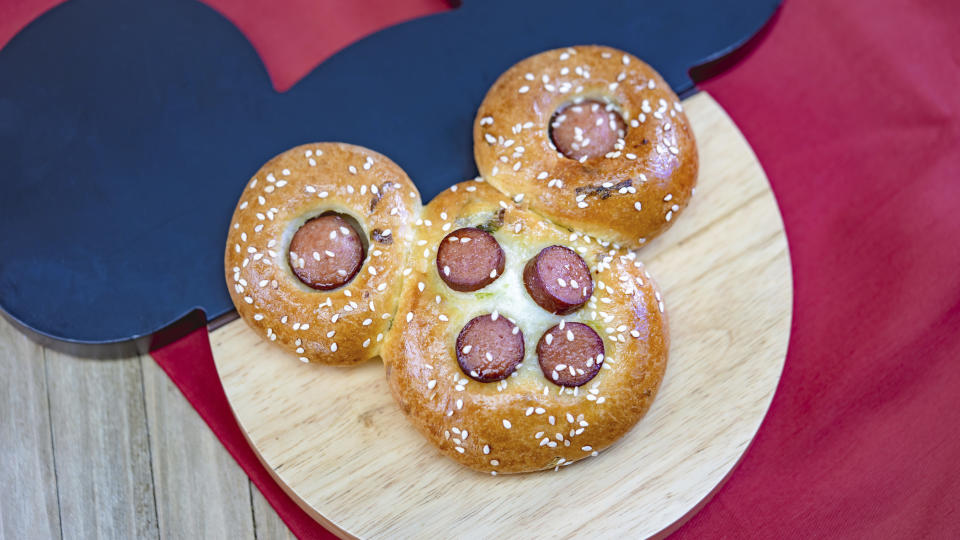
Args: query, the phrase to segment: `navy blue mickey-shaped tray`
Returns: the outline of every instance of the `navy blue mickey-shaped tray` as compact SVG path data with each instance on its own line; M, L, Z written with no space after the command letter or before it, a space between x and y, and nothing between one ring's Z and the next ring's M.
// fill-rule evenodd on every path
M233 206L247 179L267 159L292 146L311 141L341 141L365 146L389 156L408 172L427 201L452 183L474 176L472 121L485 92L501 72L520 59L544 50L574 44L600 43L630 51L656 67L681 97L695 92L689 69L717 62L749 40L775 12L780 0L649 2L598 0L586 7L572 0L469 0L456 10L398 25L361 40L327 60L285 94L274 91L259 57L244 36L223 17L197 1L72 0L36 20L0 51L0 254L0 309L40 336L78 343L100 344L123 342L150 335L200 309L209 321L232 310L222 273L223 244Z

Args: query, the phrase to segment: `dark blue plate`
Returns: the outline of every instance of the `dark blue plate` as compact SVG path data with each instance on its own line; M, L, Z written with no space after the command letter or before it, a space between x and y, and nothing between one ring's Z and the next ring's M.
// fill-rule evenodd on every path
M199 309L211 320L233 309L223 279L222 255L230 214L244 184L265 160L290 147L312 141L342 141L370 147L396 160L416 182L426 201L452 183L474 176L472 120L483 95L499 74L521 59L546 49L575 44L602 43L629 51L655 66L681 96L695 92L689 69L724 57L751 38L775 12L779 0L644 2L633 0L596 0L587 4L571 0L471 0L456 10L399 25L365 38L330 58L284 95L274 91L259 57L241 33L220 15L194 0L73 0L43 16L18 34L0 54L0 306L8 315L39 335L79 343L101 344L127 341L150 335Z

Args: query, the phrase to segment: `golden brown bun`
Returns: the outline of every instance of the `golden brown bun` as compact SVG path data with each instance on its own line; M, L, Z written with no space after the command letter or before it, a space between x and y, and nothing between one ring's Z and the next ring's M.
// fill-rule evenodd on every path
M484 182L472 181L451 186L424 208L411 255L412 274L406 280L394 324L387 337L382 353L392 394L415 426L445 455L476 470L498 473L524 472L559 466L596 454L622 436L645 414L656 394L666 366L669 344L662 300L652 280L633 255L603 246L595 239L560 229ZM523 332L526 356L514 374L499 382L480 383L463 373L456 360L455 344L459 332L471 318L495 311L514 322ZM524 289L523 268L528 260L549 245L567 246L581 255L590 268L595 285L592 297L583 308L565 316L553 315L537 305ZM454 292L440 277L435 262L437 244L453 229L480 225L493 233L506 255L505 271L494 282L475 292ZM595 378L575 389L563 389L545 378L537 359L537 343L544 332L561 321L587 323L603 338L606 360Z
M687 204L696 184L698 157L693 133L676 95L652 68L633 56L613 48L596 46L580 46L544 52L517 63L501 76L491 88L480 107L474 125L474 151L479 172L490 184L511 196L527 201L535 211L566 227L612 241L629 248L640 246L665 230ZM560 155L551 141L549 124L555 111L579 98L611 102L628 125L623 147L600 157L581 162Z
M249 182L241 196L231 222L225 254L226 279L232 300L242 318L258 333L297 355L301 360L337 365L354 364L377 356L396 309L402 282L402 274L413 234L413 222L421 211L420 195L404 171L386 157L361 147L337 143L320 143L298 146L268 161ZM354 218L365 245L365 258L357 275L343 287L327 291L314 290L300 281L291 270L288 252L292 236L307 220L327 212L334 212Z

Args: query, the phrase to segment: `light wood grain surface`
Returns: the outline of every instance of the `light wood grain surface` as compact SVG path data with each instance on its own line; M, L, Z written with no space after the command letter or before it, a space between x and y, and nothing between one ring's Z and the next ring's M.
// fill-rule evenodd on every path
M0 316L0 534L0 539L64 538L287 539L293 536L163 371L147 355L115 360L91 360L68 356L34 344Z
M781 217L764 173L743 137L716 102L703 92L684 102L701 151L701 172L696 196L672 229L638 253L664 291L672 337L670 361L661 390L648 415L620 441L599 456L557 471L494 477L476 473L440 456L407 422L389 395L381 363L375 360L351 369L305 364L259 337L239 319L211 333L215 362L235 414L260 457L293 497L314 517L339 529L340 534L364 537L643 537L660 533L679 521L713 492L735 466L755 434L770 403L783 366L789 334L792 294L789 258Z

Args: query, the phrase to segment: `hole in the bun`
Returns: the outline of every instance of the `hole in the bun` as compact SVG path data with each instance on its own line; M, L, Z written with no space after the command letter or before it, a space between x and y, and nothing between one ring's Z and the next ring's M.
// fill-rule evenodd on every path
M584 161L604 156L616 149L617 143L626 136L627 126L619 112L613 105L596 99L582 99L562 106L555 112L550 121L549 132L551 140L558 151L567 158Z
M338 288L350 282L362 267L367 249L367 242L358 223L352 216L333 212L328 212L308 220L293 234L288 251L288 262L295 276L306 285L316 290L329 290Z

